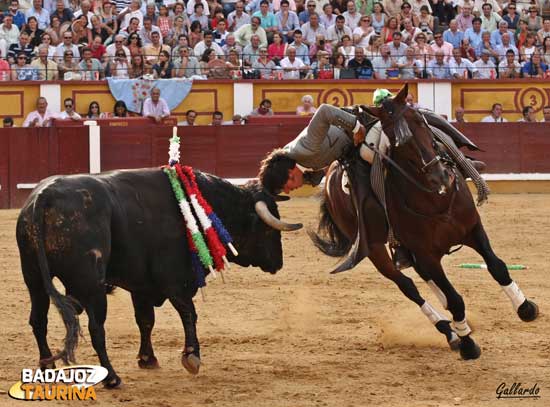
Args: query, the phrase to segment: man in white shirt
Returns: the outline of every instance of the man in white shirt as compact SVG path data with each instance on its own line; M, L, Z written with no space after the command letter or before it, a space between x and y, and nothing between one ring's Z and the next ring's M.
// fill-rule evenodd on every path
M356 6L354 1L348 1L347 4L347 11L341 14L345 17L345 19L346 25L353 31L359 24L359 22L362 16L360 13L356 12Z
M55 115L47 109L48 104L46 98L42 97L38 97L36 104L37 110L30 112L23 123L23 127L49 127L51 124L51 119L55 117Z
M65 110L62 112L57 116L59 119L63 119L80 120L82 119L80 115L74 111L74 102L72 98L67 98L64 100L64 104Z
M490 32L494 31L498 28L498 24L502 19L499 14L493 11L493 6L489 3L485 3L482 7L482 13L480 17L482 21L482 30L490 31Z
M496 79L496 69L495 65L490 58L491 54L489 50L485 49L481 52L480 59L474 62L474 66L478 72L477 79Z
M197 115L197 111L191 109L186 112L185 116L185 120L181 121L176 124L179 126L194 126Z
M296 49L292 46L287 47L287 56L280 61L280 65L283 69L284 73L283 74L283 79L300 79L300 71L307 70L307 67L300 58L296 58Z
M306 45L310 46L315 43L318 35L323 35L321 36L326 37L326 31L324 27L319 23L319 17L317 13L310 14L310 20L306 23L301 26L301 31L303 35L303 41Z
M91 3L87 0L83 0L80 6L80 10L74 13L74 17L75 19L83 15L87 16L88 22L87 26L88 30L93 28L91 21L91 17L95 14L91 11Z
M336 21L334 25L330 26L327 31L327 40L331 42L332 46L336 48L342 45L342 36L347 35L352 39L352 31L349 27L345 25L345 19L342 15L336 16Z
M478 74L477 68L474 65L470 60L461 57L461 50L456 47L453 51L453 57L449 63L449 67L452 78L459 79L461 78L468 79L468 72L472 77L477 78Z
M193 50L195 56L200 59L204 53L206 49L210 48L214 50L218 58L224 58L225 55L222 49L214 40L213 31L204 31L204 39L196 44Z
M131 59L131 54L129 50L126 46L123 45L124 41L124 36L119 34L115 36L115 40L112 44L108 45L106 49L106 53L110 58L110 60L114 60L116 55L116 51L123 50L128 59L128 63L130 63Z
M152 19L147 16L143 18L143 26L138 32L139 37L140 37L142 42L142 46L146 46L152 44L151 35L153 32L157 32L160 34L161 32L159 27L154 25ZM163 41L162 35L160 35L160 42L162 45Z
M516 62L514 51L510 49L506 53L505 59L499 63L499 78L509 79L516 78L520 77L521 70L521 66L517 60Z
M238 0L235 4L235 10L229 14L227 18L228 22L228 30L232 32L237 31L241 27L246 24L250 24L250 15L244 12L244 2Z
M55 55L57 63L62 62L64 55L65 51L71 51L73 56L73 61L78 62L80 57L80 53L78 47L74 44L72 42L73 35L69 29L63 33L63 37L62 42L56 48Z
M492 106L491 110L491 114L485 117L481 120L481 122L486 123L501 123L509 121L502 117L502 104L498 103L494 103Z
M0 24L0 47L1 55L7 55L7 51L12 44L16 44L19 40L19 36L20 32L19 28L13 23L13 18L10 14L6 14L2 24Z
M160 97L161 93L159 88L155 87L151 91L151 96L144 101L143 108L142 116L152 118L157 124L161 123L163 119L170 116L170 111L166 101Z

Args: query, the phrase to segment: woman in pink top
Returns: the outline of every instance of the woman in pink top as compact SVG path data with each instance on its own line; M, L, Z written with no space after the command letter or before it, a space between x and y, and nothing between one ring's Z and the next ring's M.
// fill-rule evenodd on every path
M6 81L10 79L10 72L11 70L9 64L5 59L1 58L0 59L0 81Z
M285 57L284 53L285 47L282 37L279 33L273 33L273 43L269 45L268 50L268 55L270 59L277 63Z

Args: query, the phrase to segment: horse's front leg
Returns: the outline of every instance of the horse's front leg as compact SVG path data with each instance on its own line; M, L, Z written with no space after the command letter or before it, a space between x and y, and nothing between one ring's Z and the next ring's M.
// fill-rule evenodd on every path
M466 244L478 252L483 258L492 277L498 282L502 289L511 301L515 311L522 320L528 322L532 321L538 317L538 307L534 302L527 299L515 281L512 280L505 263L499 258L495 254L492 248L488 237L480 221L472 231Z
M372 246L369 254L369 258L381 274L395 283L407 298L416 303L420 308L422 312L436 328L440 333L444 334L451 349L456 350L460 341L457 335L453 331L450 326L450 321L433 307L430 303L423 299L412 279L404 275L401 271L397 270L392 262L384 245L378 244Z
M459 346L461 357L466 360L471 359L476 359L480 356L481 352L480 348L470 336L472 331L467 322L465 314L465 305L463 299L448 280L440 263L440 259L431 255L415 253L416 261L420 269L425 270L429 270L429 273L435 283L445 296L448 309L453 316L453 322L454 330L460 338L460 346Z

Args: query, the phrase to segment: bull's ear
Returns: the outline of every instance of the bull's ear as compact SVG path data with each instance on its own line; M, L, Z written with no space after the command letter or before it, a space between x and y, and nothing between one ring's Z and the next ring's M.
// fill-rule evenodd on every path
M383 109L379 107L361 105L361 108L366 112L378 118L380 118L380 115Z
M394 101L400 104L405 104L406 102L406 98L408 94L408 83L405 83L405 84L394 98Z

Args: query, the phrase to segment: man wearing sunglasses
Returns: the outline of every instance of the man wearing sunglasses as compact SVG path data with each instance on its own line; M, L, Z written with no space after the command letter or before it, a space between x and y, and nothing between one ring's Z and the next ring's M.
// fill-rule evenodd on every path
M55 54L56 62L61 62L66 51L71 51L72 55L75 62L78 62L80 58L79 48L73 43L73 34L69 31L65 31L62 36L62 42L56 48Z
M82 119L80 115L74 111L74 102L72 98L66 98L64 101L64 106L65 110L59 114L58 118L61 119L81 120Z

